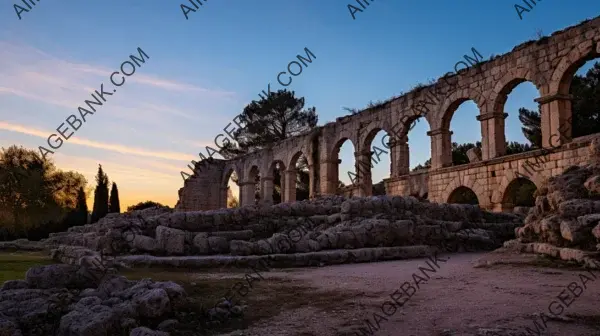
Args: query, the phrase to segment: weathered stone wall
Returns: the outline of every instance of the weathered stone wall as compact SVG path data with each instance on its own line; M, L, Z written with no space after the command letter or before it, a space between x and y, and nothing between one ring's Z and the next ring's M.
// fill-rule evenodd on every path
M569 166L586 164L590 159L590 152L589 148L592 137L581 137L575 141L552 150L550 154L542 155L540 150L503 157L481 162L440 169L430 174L430 190L429 199L435 202L447 202L452 192L462 185L474 191L482 208L503 212L504 198L510 183L518 178L517 173L527 177L539 188L545 180L552 176L560 175Z
M203 172L195 174L186 180L183 188L179 189L179 199L176 208L180 211L204 210L215 209L226 207L227 189L227 184L224 188L221 183L223 172L227 162L222 160L214 160L209 163L199 164L197 169Z
M429 176L428 170L423 170L415 172L395 178L386 179L385 182L386 190L386 194L391 195L409 195L423 197L429 193Z
M505 158L505 118L504 105L510 92L519 84L526 81L533 83L541 96L536 99L541 109L542 144L544 148L559 147L572 141L570 83L574 74L586 61L600 56L600 16L540 39L521 44L510 52L485 61L475 54L470 59L480 61L476 66L459 71L454 75L444 76L431 85L419 86L410 92L354 115L341 117L306 134L287 139L271 147L228 161L220 180L222 189L233 170L240 177L241 199L242 206L254 203L255 176L260 173L263 202L272 203L273 167L278 161L284 167L283 200L288 203L295 200L295 164L302 153L309 160L311 196L336 194L339 176L339 150L342 144L349 140L354 148L358 179L358 196L370 196L372 183L370 169L372 145L386 148L391 158L390 177L386 186L391 194L407 194L423 190L422 182L414 181L413 177L401 178L409 173L409 148L407 135L411 122L421 115L430 128L432 165L429 171L428 191L431 200L442 201L453 191L451 187L468 186L480 197L480 205L490 209L499 210L503 208L500 199L505 187L514 179L514 174L528 156L542 154L537 152ZM450 122L456 109L467 100L475 101L480 113L477 118L481 124L481 161L458 167L452 167ZM210 201L201 201L209 192L202 187L209 184L201 183L186 184L177 210L204 209L209 206L223 207L224 203L212 191ZM558 153L549 155L545 176L557 175L571 161L581 161L581 151L567 147ZM382 129L390 135L386 144L371 144L374 137ZM203 171L195 175L206 175Z

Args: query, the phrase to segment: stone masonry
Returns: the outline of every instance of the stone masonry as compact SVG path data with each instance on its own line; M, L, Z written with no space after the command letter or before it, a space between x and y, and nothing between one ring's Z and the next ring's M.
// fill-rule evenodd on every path
M272 202L273 172L276 162L282 166L283 203L295 201L296 163L302 153L308 159L311 197L336 194L339 180L339 148L348 139L355 149L356 168L359 173L354 196L370 196L372 183L370 170L371 142L378 131L383 130L390 136L389 147L391 158L391 178L384 180L387 195L404 195L427 194L431 202L446 202L453 191L460 187L467 187L474 191L482 208L495 211L509 210L512 205L505 201L507 191L519 173L539 187L542 180L561 173L570 165L586 162L591 136L572 140L570 123L571 109L570 83L576 71L587 61L600 56L600 16L534 41L526 42L516 47L510 52L479 63L475 66L441 78L433 84L417 88L408 93L354 115L341 117L305 134L287 139L272 146L231 160L207 160L197 165L194 175L188 179L179 191L178 211L208 210L226 207L227 182L234 171L239 178L241 205L254 204L255 179L259 173L262 199L267 204ZM541 107L543 147L553 151L544 154L541 150L506 156L504 119L508 116L503 109L508 94L519 84L526 81L533 83L540 93L537 101ZM474 100L481 114L476 118L481 122L482 147L480 157L465 165L452 166L450 121L458 106L468 100ZM408 128L425 102L428 113L423 116L430 128L432 165L429 170L409 172ZM532 172L524 169L524 163L542 157L543 165L541 171Z

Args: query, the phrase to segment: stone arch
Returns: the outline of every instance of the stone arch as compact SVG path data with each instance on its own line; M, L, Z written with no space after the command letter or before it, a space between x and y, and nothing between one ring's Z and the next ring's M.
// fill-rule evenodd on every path
M370 148L370 145L373 141L377 133L382 130L386 132L387 134L391 136L394 134L391 130L391 126L388 121L382 120L378 121L370 124L368 128L363 132L359 140L358 144L360 149L366 150Z
M473 195L474 199L477 202L470 203L472 202L468 202L465 204L481 204L480 199L475 191L470 188L463 186L459 186L459 187L455 189L449 194L447 200L446 198L446 203L458 203L458 198L460 194L468 194ZM460 200L463 201L465 200Z
M291 157L288 162L287 164L287 168L290 170L294 170L301 156L303 156L307 158L307 160L309 159L307 155L306 154L305 155L303 150L297 150Z
M483 109L482 106L477 98L472 98L468 96L464 95L459 92L454 92L451 96L447 98L441 110L443 114L438 122L439 123L438 127L446 131L450 129L450 124L455 112L461 104L467 101L472 100L476 104L480 114Z
M537 185L534 182L527 178L521 177L517 177L512 179L510 183L503 189L503 193L501 199L501 209L504 211L508 210L512 210L516 206L535 206L535 199L533 196L533 192L538 189ZM530 204L516 204L517 201L523 201L521 200L516 200L517 195L516 194L522 185L533 187L531 197Z
M285 175L286 167L283 159L273 159L269 165L266 175L264 179L264 191L263 195L266 202L271 202L274 204L285 201ZM279 183L280 190L278 199L274 191L276 187L277 183ZM278 179L276 179L275 170L279 163L279 174Z
M456 176L447 186L444 190L441 197L441 202L446 202L447 204L452 192L461 187L467 188L473 191L477 197L480 206L488 206L489 200L487 196L487 193L484 187L479 181L468 176L461 180L460 176Z
M568 95L572 80L576 71L588 61L600 57L600 43L594 41L589 39L573 47L570 52L563 56L554 70L551 77L549 85L549 95L555 95L559 94L564 95ZM600 39L600 35L596 38Z
M491 112L498 113L504 113L504 106L508 98L508 96L513 90L518 85L525 82L531 82L536 88L541 96L541 87L537 80L531 76L531 72L528 68L520 67L508 71L497 83L492 91L492 95L490 103Z
M226 165L223 171L223 176L221 182L221 186L223 187L227 187L227 184L233 172L235 172L236 175L238 179L238 183L241 182L242 177L239 172L241 172L240 171L236 164L232 162Z
M285 173L285 181L284 183L286 187L284 201L289 202L296 201L297 197L296 192L296 185L299 171L296 166L301 156L303 156L307 159L308 167L308 197L310 197L310 187L312 183L314 178L313 173L314 169L312 166L312 161L310 156L304 150L307 146L303 146L301 150L296 151L290 158L288 162L287 169Z
M328 159L332 159L338 154L341 147L345 141L349 140L356 151L358 149L357 144L358 144L355 138L349 131L345 130L341 131L337 137L337 139L333 144L333 145L328 152Z
M500 182L497 189L502 192L493 193L492 198L492 203L501 203L504 197L504 195L511 182L515 180L520 178L524 178L530 181L535 185L536 189L540 189L543 184L546 177L538 172L531 173L527 170L523 168L523 173L518 173L514 170L506 170L505 173Z

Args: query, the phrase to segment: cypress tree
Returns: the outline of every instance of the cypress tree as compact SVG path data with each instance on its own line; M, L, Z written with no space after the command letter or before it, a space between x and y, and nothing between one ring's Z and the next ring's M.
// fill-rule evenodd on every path
M77 219L76 220L78 224L76 225L82 225L87 224L88 216L88 210L86 198L87 198L83 187L80 187L77 197L77 205L75 210L77 215Z
M105 216L108 212L109 195L108 188L109 181L107 176L102 169L100 164L96 178L97 185L95 189L94 198L94 203L92 215L91 222L94 223Z
M113 182L112 185L110 196L109 212L112 213L120 213L120 204L118 190L116 183Z

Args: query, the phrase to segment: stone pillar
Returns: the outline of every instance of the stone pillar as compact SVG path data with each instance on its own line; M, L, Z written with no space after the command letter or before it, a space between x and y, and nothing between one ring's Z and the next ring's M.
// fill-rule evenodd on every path
M572 137L572 120L571 122L572 110L571 101L572 95L555 94L557 95L549 95L538 98L534 100L539 103L541 111L541 121L542 143L542 148L548 148L557 147L571 141Z
M506 153L505 126L505 120L509 113L482 113L475 118L481 122L482 142L482 160L486 160L502 156Z
M239 183L240 189L240 202L241 206L252 205L256 204L255 203L255 182L251 181L252 182L248 181L247 182L243 182Z
M410 170L409 159L409 151L408 138L405 134L405 136L399 139L395 138L390 138L389 145L391 152L391 177L397 177L409 174Z
M285 181L285 173L284 169L279 171L280 175L280 191L281 203L287 202L286 198L285 197L285 190L286 186Z
M339 178L339 164L343 161L339 160L326 160L320 162L320 183L321 195L334 195L337 190ZM341 173L346 173L345 171Z
M452 166L452 158L451 135L454 133L450 131L442 129L435 130L426 132L431 138L431 169L433 170L445 167Z
M309 163L308 167L309 173L309 199L313 199L315 195L315 187L314 183L315 179L315 174L314 165L310 165Z
M225 187L221 187L220 194L220 201L219 208L227 208L227 193L228 189L227 184Z
M354 153L355 157L356 172L356 176L354 182L357 188L356 192L358 196L364 197L372 195L372 188L371 171L372 161L371 163L372 156L372 152L368 150L367 151L357 152Z
M261 198L264 204L272 205L273 203L273 194L274 182L273 184L274 178L272 177L265 177L261 179L261 188L262 198Z
M296 187L297 171L298 170L295 169L291 170L285 170L283 176L285 188L284 192L285 196L285 201L288 202L294 202L296 199Z

